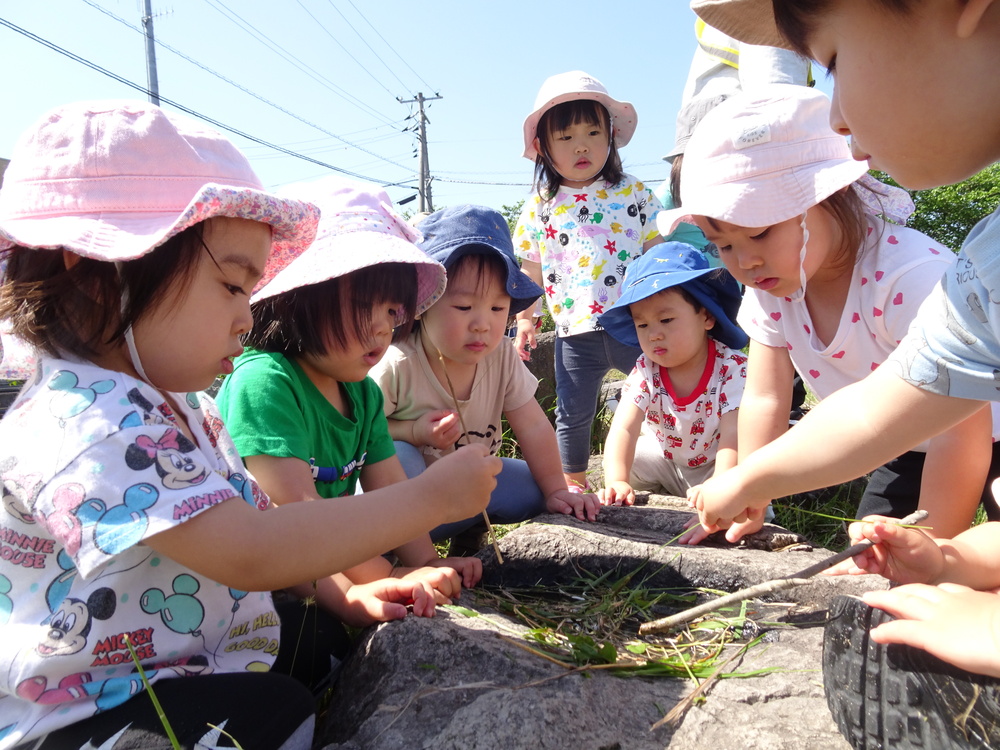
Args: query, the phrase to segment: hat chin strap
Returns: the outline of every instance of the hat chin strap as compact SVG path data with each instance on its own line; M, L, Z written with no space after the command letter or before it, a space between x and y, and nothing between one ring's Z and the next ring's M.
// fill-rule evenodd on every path
M803 232L803 239L799 257L799 266L800 288L789 297L794 303L803 300L806 293L807 279L804 267L809 236L809 231L806 225L806 213L802 213L800 225Z
M141 360L135 342L132 326L125 329L124 335L129 359L132 365L141 379L147 383L152 384L142 365ZM114 263L118 275L119 283L122 290L120 308L121 315L124 315L129 299L129 293L127 288L123 282L121 272L122 264L119 260Z

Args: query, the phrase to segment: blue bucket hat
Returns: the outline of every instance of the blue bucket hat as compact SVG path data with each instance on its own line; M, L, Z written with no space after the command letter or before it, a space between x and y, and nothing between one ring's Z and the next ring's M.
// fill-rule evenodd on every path
M656 245L630 264L622 282L622 295L618 301L598 318L603 328L615 338L623 343L637 347L639 343L629 309L629 305L672 287L680 286L691 295L715 318L716 324L709 332L711 336L732 349L741 349L749 343L749 337L734 323L741 301L740 286L726 269L711 268L704 254L685 243L667 242Z
M423 241L417 244L428 256L441 263L450 271L458 259L469 254L485 254L496 253L504 262L506 269L505 285L507 294L511 297L510 314L515 314L528 308L542 295L543 290L521 271L515 259L512 241L507 223L500 213L488 207L472 205L459 205L434 212L419 223L418 228L423 235Z

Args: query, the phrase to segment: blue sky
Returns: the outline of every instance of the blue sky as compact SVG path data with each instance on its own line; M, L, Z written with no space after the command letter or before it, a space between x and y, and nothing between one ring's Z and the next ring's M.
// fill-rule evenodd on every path
M443 96L428 107L430 154L435 206L474 202L499 207L525 197L533 165L521 157L521 125L544 78L570 69L583 69L602 80L613 96L634 102L639 115L638 133L622 153L628 170L653 184L668 174L661 157L672 145L675 117L694 45L694 15L682 0L636 4L630 16L614 10L614 4L585 1L570 4L514 0L502 4L467 0L433 0L422 5L394 0L371 3L354 0L153 0L155 38L196 62L189 61L163 46L156 48L160 95L259 138L381 182L413 181L418 168L413 133L401 132L411 108L395 101L418 93ZM0 18L134 83L146 84L144 38L139 32L142 0L1 0ZM0 24L0 157L8 157L18 136L48 109L71 100L100 98L144 98L141 93ZM329 170L232 135L268 187L324 176ZM397 201L415 193L415 187L391 187L388 194ZM519 183L523 186L473 183Z

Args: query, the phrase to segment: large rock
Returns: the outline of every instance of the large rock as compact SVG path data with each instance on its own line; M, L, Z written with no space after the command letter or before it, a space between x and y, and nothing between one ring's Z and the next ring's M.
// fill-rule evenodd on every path
M878 578L822 578L751 605L769 642L754 646L725 670L744 672L767 670L758 676L718 681L707 693L707 701L690 708L676 727L650 728L695 686L689 679L619 678L599 669L571 671L527 651L526 626L476 600L476 591L462 593L462 610L442 611L433 619L408 618L366 630L334 689L324 736L327 750L395 749L556 748L602 749L797 748L847 750L827 710L821 687L820 648L825 608L835 593L859 593L867 586L884 586ZM778 527L767 527L748 544L736 547L723 543L688 548L669 543L690 516L680 499L654 496L647 507L604 508L596 523L584 523L562 516L542 516L500 540L505 563L498 565L490 550L482 550L485 587L511 588L561 583L614 570L622 576L642 566L643 586L695 587L731 590L793 573L828 555ZM747 644L728 645L723 660Z

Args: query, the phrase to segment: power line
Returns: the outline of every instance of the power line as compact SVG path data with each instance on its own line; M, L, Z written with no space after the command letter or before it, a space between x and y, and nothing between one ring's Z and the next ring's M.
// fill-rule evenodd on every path
M366 111L386 123L390 122L391 118L379 112L337 85L273 41L266 35L233 11L220 0L204 0L207 4L243 31L327 88L358 108Z
M332 41L336 44L353 60L357 62L352 54L325 26L315 15L304 6L301 0L297 0L300 7L307 13ZM371 78L391 96L393 96L392 92L366 67L359 63L359 67Z
M327 0L328 4L337 12L348 26L362 42L372 53L375 57L400 84L404 90L408 87L374 49L360 33L343 13L340 9L335 6L332 0ZM301 0L299 2L301 6Z
M268 147L285 154L360 180L376 183L385 186L391 186L399 183L385 181L356 173L293 151L255 136L202 114L166 97L160 96L161 101L191 116L258 144ZM150 92L146 87L135 83L49 41L0 17L0 24L63 55L148 96Z
M212 69L157 38L154 43L168 50L213 76L231 85L267 105L351 147L375 157L394 166L408 170L411 168L381 156L328 130L327 129L300 116L247 88L235 81ZM88 5L110 17L134 31L145 34L127 21L110 11L103 8L91 0L82 0Z
M371 23L367 18L357 7L352 0L348 0L349 4L368 25L372 30L400 60L428 89L436 91L436 87L432 86L423 79L381 34ZM327 0L332 3L333 0Z

